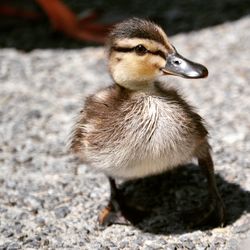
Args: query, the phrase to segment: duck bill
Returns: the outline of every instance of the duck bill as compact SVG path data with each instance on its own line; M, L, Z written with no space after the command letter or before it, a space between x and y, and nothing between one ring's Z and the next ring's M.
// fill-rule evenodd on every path
M204 78L208 76L208 71L206 67L200 64L191 61L183 57L175 51L174 53L168 55L166 59L166 66L161 71L165 74L178 76L186 78Z

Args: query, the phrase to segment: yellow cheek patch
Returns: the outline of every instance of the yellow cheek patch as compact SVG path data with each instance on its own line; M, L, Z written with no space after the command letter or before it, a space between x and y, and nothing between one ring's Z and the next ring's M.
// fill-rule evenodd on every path
M140 77L150 76L155 74L156 67L155 69L154 65L148 64L150 65L144 64L140 64L142 65L137 66L136 70L138 75L140 75Z
M133 52L124 53L118 52L113 52L110 59L109 64L111 74L116 82L127 87L131 84L135 84L135 82L145 82L154 80L159 74L160 69L164 67L166 62L163 58L157 55L151 54L149 53L145 55L141 56ZM117 58L121 59L117 62Z
M154 55L148 54L144 60L143 60L141 64L139 64L139 68L138 71L142 74L150 76L151 75L155 75L160 69L161 68L165 66L165 60L162 58L158 56Z

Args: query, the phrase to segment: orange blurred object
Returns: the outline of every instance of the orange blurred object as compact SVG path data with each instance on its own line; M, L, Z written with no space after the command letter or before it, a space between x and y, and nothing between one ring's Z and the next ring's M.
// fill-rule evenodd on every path
M68 8L61 0L35 0L37 4L41 7L49 18L50 22L54 29L63 33L72 38L79 40L91 42L104 43L107 34L112 25L108 25L95 23L95 21L98 17L98 12L94 11L84 18L78 19L75 13ZM0 14L7 16L24 18L32 20L38 19L42 16L37 12L19 9L8 5L0 5Z

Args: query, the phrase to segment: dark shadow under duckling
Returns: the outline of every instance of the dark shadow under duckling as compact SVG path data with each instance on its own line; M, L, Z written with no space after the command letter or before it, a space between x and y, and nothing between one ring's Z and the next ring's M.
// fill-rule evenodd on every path
M208 76L208 71L204 66L190 61L179 55L176 50L171 44L163 30L154 23L137 18L133 18L116 25L110 35L108 44L109 66L110 73L114 81L112 86L101 90L87 98L72 134L70 145L71 150L79 155L82 160L90 166L106 174L109 178L111 189L111 194L109 203L99 216L100 225L109 225L113 223L126 223L122 215L131 215L137 218L145 212L126 203L116 186L114 178L120 178L128 180L154 175L170 170L186 163L196 158L207 179L209 192L208 201L202 209L198 209L198 215L196 219L192 219L191 226L199 225L205 222L212 214L216 213L217 223L222 226L225 219L224 206L217 188L214 176L214 169L208 141L208 133L202 119L175 89L164 86L157 78L162 75L174 75L189 78L202 78Z

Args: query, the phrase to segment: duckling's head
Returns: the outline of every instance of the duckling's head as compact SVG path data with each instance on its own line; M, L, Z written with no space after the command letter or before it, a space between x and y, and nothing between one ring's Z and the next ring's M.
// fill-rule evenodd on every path
M157 25L149 21L137 18L132 18L116 25L110 34L108 43L109 55L109 68L111 75L116 83L126 88L133 90L143 89L149 87L149 85L161 75L174 75L189 78L202 78L207 76L208 72L206 68L200 64L195 63L186 59L177 53L176 49L171 45L165 32Z

